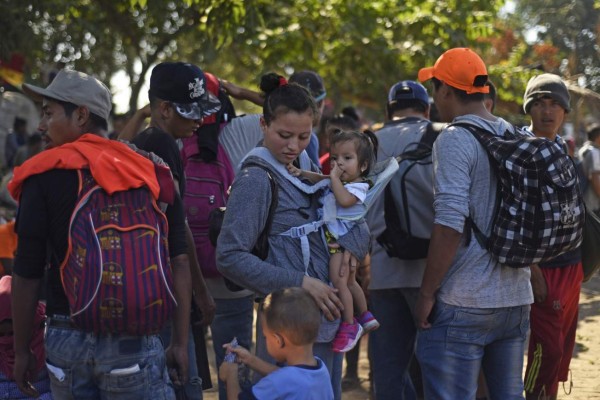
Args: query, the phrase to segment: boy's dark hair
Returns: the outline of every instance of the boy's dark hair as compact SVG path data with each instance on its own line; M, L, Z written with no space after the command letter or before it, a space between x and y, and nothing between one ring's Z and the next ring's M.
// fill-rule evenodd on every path
M310 110L314 118L318 118L318 108L313 98L307 89L295 83L287 83L284 77L274 73L269 73L261 77L260 87L261 91L265 93L265 100L263 106L263 118L268 126L276 117L277 113L286 113L290 111L298 113L303 113Z
M97 129L108 130L108 122L103 118L94 113L90 112L89 117L92 127ZM63 101L55 99L49 99L57 103L63 107L66 116L70 117L72 114L79 106L70 102Z
M366 129L364 132L356 131L335 130L330 137L330 146L332 149L335 144L345 142L351 141L355 144L359 167L365 164L367 165L366 169L362 172L361 176L367 176L371 170L375 162L375 158L377 153L378 139L372 131Z
M599 124L595 124L597 125L593 125L588 131L587 134L588 140L594 142L600 135L600 126Z
M454 92L459 101L464 104L471 102L479 102L483 101L485 93L476 93L468 94L465 90L458 89L452 86L448 85ZM433 83L435 90L439 90L443 82L434 77L431 79Z
M293 344L298 346L312 344L316 340L320 325L321 320L320 311L315 301L308 291L299 287L293 287L291 288L281 289L273 292L266 297L261 308L267 326L274 332L284 332L288 338Z

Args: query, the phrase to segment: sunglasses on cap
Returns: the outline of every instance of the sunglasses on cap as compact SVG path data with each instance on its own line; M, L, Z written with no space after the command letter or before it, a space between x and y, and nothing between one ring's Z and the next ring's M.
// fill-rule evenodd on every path
M190 103L186 104L170 102L170 103L178 114L182 117L186 119L195 120L201 120L203 117L203 110L201 106L197 103Z

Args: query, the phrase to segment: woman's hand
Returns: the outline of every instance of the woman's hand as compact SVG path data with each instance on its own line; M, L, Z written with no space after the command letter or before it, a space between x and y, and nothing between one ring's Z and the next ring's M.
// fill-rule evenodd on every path
M341 310L343 310L343 306L337 294L337 289L334 288L315 278L304 276L302 284L302 288L308 291L315 300L318 306L328 320L332 321L341 317Z

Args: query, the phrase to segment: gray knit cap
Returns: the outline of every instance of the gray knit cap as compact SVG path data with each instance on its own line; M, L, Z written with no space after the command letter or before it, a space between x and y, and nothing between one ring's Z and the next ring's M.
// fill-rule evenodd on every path
M532 77L529 81L525 91L523 108L526 114L528 113L533 101L545 97L549 97L556 101L564 108L566 112L570 112L570 96L567 88L563 80L558 75L547 73L546 73Z

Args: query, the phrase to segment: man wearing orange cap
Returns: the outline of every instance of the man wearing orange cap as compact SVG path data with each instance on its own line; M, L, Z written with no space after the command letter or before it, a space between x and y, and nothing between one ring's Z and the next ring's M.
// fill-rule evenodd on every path
M496 196L497 181L486 151L470 131L465 128L451 125L440 134L433 147L435 217L426 267L415 311L415 318L420 329L417 340L416 353L423 372L425 397L440 399L475 399L480 366L483 368L490 394L497 399L523 399L522 369L526 335L529 327L529 310L533 300L529 268L508 268L500 265L472 233L472 222L487 236L491 232ZM420 69L419 81L433 80L433 97L443 121L473 124L499 136L514 129L508 122L491 114L484 105L484 95L489 91L486 65L476 53L467 48L454 48L444 53L432 67Z

